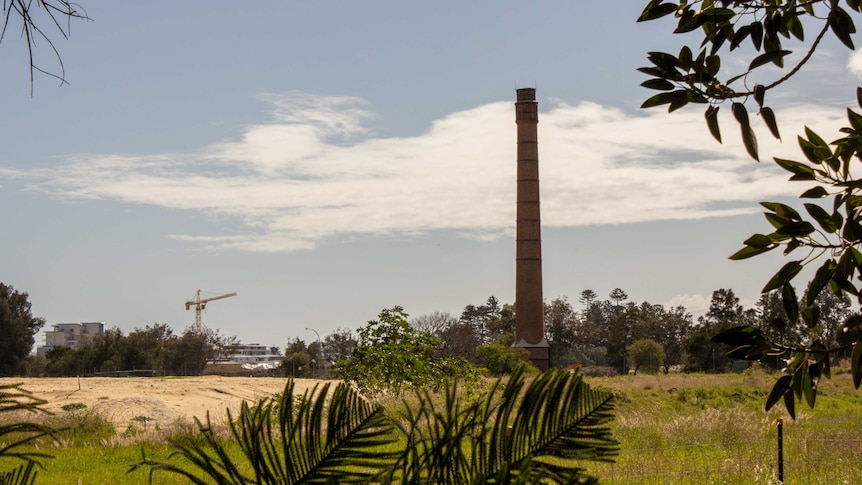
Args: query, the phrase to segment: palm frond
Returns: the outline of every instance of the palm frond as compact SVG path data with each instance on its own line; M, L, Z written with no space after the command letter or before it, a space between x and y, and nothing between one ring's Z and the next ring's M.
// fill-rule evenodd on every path
M33 485L37 474L35 462L31 461L8 472L0 472L0 485Z
M274 483L283 484L306 483L312 484L365 482L392 468L398 455L392 448L395 437L392 423L380 407L368 403L346 384L339 384L329 397L330 385L317 386L300 396L294 396L294 382L290 379L278 400L262 399L253 407L244 402L236 421L228 411L232 439L238 446L244 464L251 465L248 474L241 471L241 465L227 449L224 440L219 438L213 430L208 415L206 427L199 423L202 440L174 440L178 455L199 472L221 484ZM142 461L129 471L145 465L153 471L160 470L181 474L195 483L208 483L195 478L195 473L180 465L146 461Z
M31 476L35 476L35 471L31 474L28 470L35 466L41 466L39 459L54 458L51 454L29 451L18 451L24 446L46 436L56 440L58 436L53 428L32 422L24 421L10 421L0 423L0 457L10 457L22 460L26 463L12 471L0 475L5 480L12 480L13 473L17 480L27 479L32 481ZM23 412L52 414L42 407L48 402L36 396L22 388L22 383L0 385L0 413L7 415L13 412ZM9 483L30 483L10 481Z
M559 371L546 372L527 384L524 374L518 371L508 381L498 380L491 386L490 391L474 400L464 400L457 390L457 383L450 384L441 402L426 392L417 393L420 405L415 410L407 405L401 417L403 422L399 427L408 439L406 452L391 478L406 483L439 483L462 484L497 483L591 483L594 479L586 476L575 460L611 460L620 449L608 426L613 417L612 395L608 392L591 390L580 375Z

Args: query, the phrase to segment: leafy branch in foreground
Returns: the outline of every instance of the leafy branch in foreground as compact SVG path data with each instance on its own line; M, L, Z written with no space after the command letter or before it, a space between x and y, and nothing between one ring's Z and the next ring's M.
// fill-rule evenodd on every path
M786 320L776 319L772 325L777 334L794 333L793 342L782 342L758 328L749 326L732 328L714 336L713 340L733 346L730 357L754 360L778 356L786 360L785 374L776 382L766 402L767 410L782 400L791 416L795 418L795 403L804 399L809 406L815 406L817 387L822 376L831 377L830 357L849 346L827 346L818 330L822 311L817 297L829 290L839 299L852 298L862 304L859 282L862 277L862 253L858 249L862 240L862 182L851 170L862 157L862 115L848 108L849 125L840 130L845 136L829 143L808 127L798 141L806 162L774 158L775 163L792 174L789 180L814 182L799 198L812 201L803 204L807 217L785 203L761 202L773 232L753 235L744 242L744 247L729 257L734 260L746 259L783 247L785 255L804 252L800 258L786 263L765 285L762 292L780 291ZM707 104L705 115L709 132L721 143L717 118L720 104L729 101L746 149L751 158L760 159L746 104L753 100L763 121L775 138L780 138L774 112L764 104L766 93L779 88L807 63L829 31L851 51L856 30L852 16L862 11L859 0L705 0L668 2L649 0L638 21L650 21L674 14L677 19L676 34L699 33L702 42L694 49L684 45L677 55L654 51L647 55L653 66L638 69L652 78L641 85L661 92L644 101L642 108L668 105L671 112L691 103ZM852 336L851 372L857 390L862 382L862 315L855 313L844 321L845 336ZM742 72L727 78L722 70L722 52L745 58L737 49L750 40L755 53ZM791 284L806 266L822 261L800 300ZM788 40L802 44L805 52L790 69L785 69L785 59L793 52L784 47ZM817 28L817 36L806 46L805 28ZM857 102L862 108L862 90L857 89ZM761 80L777 72L776 79Z
M16 485L31 484L35 481L36 473L36 466L41 466L40 459L52 458L50 454L28 451L18 451L24 446L46 436L56 439L56 433L52 428L34 423L17 421L17 418L8 420L0 420L0 458L8 457L23 460L23 464L9 471L0 471L0 484L7 485ZM0 417L23 412L51 414L41 407L48 402L36 397L31 393L23 389L21 384L6 384L0 386Z
M454 381L447 385L442 397L425 390L416 390L417 400L404 400L404 409L395 417L388 416L379 405L370 404L346 383L339 384L330 397L328 384L296 398L292 379L279 399L263 399L254 406L244 404L236 421L229 415L231 434L228 439L220 438L209 421L197 423L202 440L188 437L171 442L178 450L171 459L181 458L179 463L158 462L145 459L129 471L148 466L151 484L157 471L179 474L195 484L212 483L203 476L222 484L281 483L434 483L460 484L595 483L595 479L585 475L577 460L611 460L619 450L608 425L613 418L612 395L607 391L591 390L581 376L559 370L546 373L527 383L523 373L518 371L507 381L497 380L488 392L477 396L463 392Z
M825 207L812 203L804 203L808 219L788 205L777 203L761 203L768 210L764 215L775 230L768 234L755 234L745 241L745 246L730 257L736 260L747 259L783 246L785 255L801 249L807 250L802 259L788 262L769 280L762 291L780 290L788 323L778 319L773 325L783 333L787 324L804 330L796 345L780 344L755 327L737 327L715 336L714 340L734 346L731 355L738 358L760 359L770 355L778 355L787 358L786 374L776 382L766 404L767 410L783 399L791 416L795 416L794 401L804 399L811 408L815 405L817 386L821 377L830 377L830 356L848 346L826 347L817 330L822 313L816 299L824 291L831 291L839 298L854 298L862 304L862 294L857 282L862 274L862 253L858 248L862 242L862 198L859 194L862 180L854 178L851 169L862 153L862 115L848 109L849 126L841 128L844 137L827 144L815 131L805 128L806 137L799 136L799 145L807 159L807 163L775 158L776 163L793 174L789 180L815 182L799 197L805 199L832 198L832 205ZM823 260L800 300L791 283L805 266ZM862 335L852 344L851 369L854 385L858 389L862 383ZM844 333L859 333L862 315L854 313L844 322ZM857 88L858 103L862 108L862 88Z
M650 0L639 18L639 22L656 20L673 14L678 22L674 34L684 34L700 31L703 35L702 42L693 48L685 44L678 53L650 52L648 58L652 65L638 70L652 78L642 83L645 88L661 91L643 102L642 108L668 105L669 113L691 103L706 104L705 117L710 133L721 143L718 116L720 105L726 101L731 103L731 111L740 128L742 140L749 155L759 160L757 139L751 123L747 106L753 100L759 116L774 137L781 139L774 111L765 102L766 94L780 86L803 68L816 51L825 35L830 31L850 50L854 49L852 36L856 31L852 17L842 5L855 12L862 11L859 0L769 0L681 0L677 3ZM725 49L730 53L750 44L757 54L742 72L726 74L720 53ZM801 44L805 52L791 67L784 64L793 52L784 45L793 40ZM817 35L809 44L805 44L805 28L817 28ZM777 73L773 79L762 79Z

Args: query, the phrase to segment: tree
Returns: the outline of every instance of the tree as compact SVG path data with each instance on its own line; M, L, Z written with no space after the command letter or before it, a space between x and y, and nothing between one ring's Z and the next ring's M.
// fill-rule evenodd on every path
M28 294L18 292L10 285L0 283L0 336L0 376L8 376L17 375L21 370L21 366L23 361L31 351L35 341L34 336L45 324L44 319L32 316L31 304L28 300Z
M711 0L668 2L650 0L638 20L647 22L675 13L677 20L676 33L699 32L697 47L682 46L678 54L655 52L647 54L652 66L639 69L652 78L642 84L647 88L662 91L643 102L645 108L667 105L671 112L691 103L706 104L705 117L709 132L720 142L718 115L720 105L727 101L740 128L743 143L750 157L759 159L757 140L747 109L753 105L773 137L780 137L774 111L766 104L766 94L775 92L804 67L830 31L843 45L853 50L854 19L862 10L857 0L815 0L799 2L792 0ZM862 304L862 294L858 287L862 272L862 198L857 194L862 182L850 169L862 156L862 115L848 108L848 125L840 129L841 137L830 143L808 127L797 140L805 162L772 158L779 167L791 173L790 180L812 183L799 197L813 201L803 204L805 215L784 203L762 202L771 232L750 236L730 259L744 260L782 247L786 256L801 248L802 257L784 264L765 284L762 293L780 290L789 327L817 328L821 313L818 296L829 290L839 299L849 295ZM798 345L783 345L754 325L745 325L717 334L714 340L734 346L731 356L758 360L768 355L786 353L789 362L766 401L767 410L782 400L789 413L795 418L795 402L803 400L813 407L820 377L830 375L830 356L845 349L825 346L822 337L809 340L800 337ZM856 389L862 384L862 339L852 343L851 372ZM792 282L806 265L818 266L801 299L797 297ZM794 38L804 46L804 55L792 66L784 66L790 51L782 39ZM855 313L846 319L843 326L849 334L862 326L862 315ZM755 52L749 61L738 47L750 40ZM819 31L813 40L805 41L805 28ZM727 66L747 66L739 73L727 74ZM856 88L857 103L862 107L862 88ZM722 62L725 49L732 62Z
M724 372L731 370L732 360L730 356L725 355L729 348L718 342L713 341L712 337L720 332L731 328L749 323L747 314L732 289L720 289L713 292L709 309L706 314L698 319L698 324L692 331L685 345L687 355L685 368L689 371Z
M552 366L566 366L577 360L575 350L577 342L577 315L566 297L559 297L544 305L544 317L545 333L549 346L550 361Z
M285 355L282 364L282 368L286 376L295 377L306 377L311 375L311 362L312 358L304 341L294 337L293 341L289 341L285 351Z
M39 72L55 78L62 84L66 83L64 64L52 39L52 30L64 38L69 37L72 20L90 20L80 5L66 0L10 0L2 2L2 11L4 18L3 26L0 30L0 44L5 40L7 28L11 26L20 33L24 40L28 56L31 87L31 95L34 81L34 73ZM44 68L36 60L36 48L43 39L56 59L58 72Z
M435 335L458 322L458 319L447 312L435 311L429 314L422 315L411 320L410 324L414 328L422 332L426 332Z
M640 339L634 341L627 349L630 361L634 369L634 374L637 374L638 370L643 368L645 372L652 374L657 373L659 369L663 366L665 355L662 345L655 341L650 339Z
M495 343L491 343L480 346L476 351L476 362L488 370L489 375L499 376L512 374L523 367L536 370L529 359L529 351L521 347L513 347Z
M327 365L330 365L337 360L347 358L351 353L358 341L353 337L352 332L348 329L339 329L334 332L326 336L323 340L323 346L326 351L326 357Z
M343 380L355 383L362 393L373 394L388 391L398 394L407 389L428 387L438 389L444 385L448 376L457 375L468 381L478 379L478 371L463 358L439 357L436 352L440 340L426 332L421 332L411 327L407 320L408 316L400 305L389 309L383 309L376 320L369 321L366 326L358 329L359 339L349 358L337 361L331 369Z
M477 306L471 305L467 305L461 315L460 320L462 323L472 326L480 344L486 343L490 337L488 325L491 321L499 318L501 310L500 304L496 297L490 296L484 305Z

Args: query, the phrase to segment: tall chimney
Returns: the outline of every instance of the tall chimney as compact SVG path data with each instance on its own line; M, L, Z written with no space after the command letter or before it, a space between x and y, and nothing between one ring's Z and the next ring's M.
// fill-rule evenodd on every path
M549 356L549 347L544 334L544 317L542 280L540 201L537 135L538 111L534 88L517 89L517 100L515 105L517 132L517 195L516 260L516 298L515 347L525 347L530 353L530 360L541 370L546 370L550 367Z

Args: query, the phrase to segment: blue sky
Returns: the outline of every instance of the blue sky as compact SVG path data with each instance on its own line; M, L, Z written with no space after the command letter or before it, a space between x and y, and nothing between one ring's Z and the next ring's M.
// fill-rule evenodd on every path
M619 286L635 301L685 305L696 317L704 312L713 289L732 288L750 307L766 279L782 264L780 254L737 263L726 260L750 234L767 230L756 202L791 198L806 188L788 183L774 164L747 159L731 119L722 119L726 142L720 146L709 137L700 109L640 111L637 106L651 93L639 86L647 50L677 51L684 38L671 35L671 22L634 23L644 3L591 1L364 2L155 2L84 2L92 21L72 23L70 40L57 40L69 84L61 87L49 77L37 77L32 98L23 46L14 34L0 44L0 104L0 203L5 210L0 249L0 280L30 294L34 313L52 323L101 320L126 332L153 323L167 323L180 333L195 317L182 304L200 289L212 294L237 292L239 296L212 303L203 316L204 324L245 341L280 346L294 336L309 340L340 328L356 329L384 308L402 304L413 317L436 310L459 314L465 305L482 303L490 294L509 304L514 297L515 88L538 88L545 298L567 295L573 301L588 287L603 297ZM850 51L828 40L820 56L774 100L785 142L772 142L761 129L761 157L799 158L794 139L805 122L832 139L857 84ZM45 44L37 52L46 68L55 68Z

